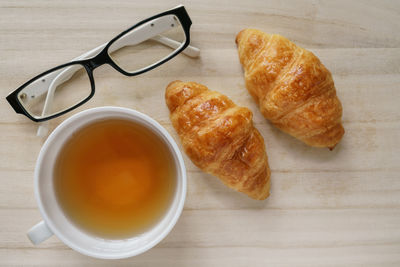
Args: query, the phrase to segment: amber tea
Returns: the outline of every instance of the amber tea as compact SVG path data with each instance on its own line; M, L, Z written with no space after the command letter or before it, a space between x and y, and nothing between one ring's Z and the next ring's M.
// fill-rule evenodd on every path
M57 159L54 171L55 189L58 202L68 218L80 228L94 235L112 239L125 238L145 231L159 221L167 210L174 196L176 172L173 157L166 144L154 133L144 127L131 121L119 119L109 119L95 122L78 130L65 144L61 150Z

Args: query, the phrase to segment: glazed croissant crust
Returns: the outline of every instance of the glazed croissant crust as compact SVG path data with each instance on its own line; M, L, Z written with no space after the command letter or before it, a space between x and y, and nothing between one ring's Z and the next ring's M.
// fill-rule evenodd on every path
M333 148L342 138L344 131L341 123L342 111L342 106L337 96L331 74L314 54L296 45L284 37L276 34L271 35L254 29L244 29L236 37L240 61L245 71L246 88L258 103L262 114L277 127L311 146Z
M170 118L175 129L180 137L182 145L186 153L193 163L201 169L218 177L228 186L238 191L242 192L255 199L264 199L268 197L270 186L270 171L263 138L252 123L252 113L249 109L235 105L228 97L217 92L208 90L206 86L193 82L174 81L167 86L165 96L167 105L170 111Z

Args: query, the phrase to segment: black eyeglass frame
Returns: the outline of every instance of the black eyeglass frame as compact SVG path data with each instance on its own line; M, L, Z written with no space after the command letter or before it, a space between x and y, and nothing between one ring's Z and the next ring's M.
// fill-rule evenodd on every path
M127 76L135 76L153 69L168 61L184 50L190 43L190 29L192 22L184 6L180 6L158 14L141 21L133 26L122 32L111 40L107 44L96 56L88 59L72 61L58 66L48 70L32 78L7 96L6 99L15 111L17 113L24 115L33 121L38 122L49 120L67 113L85 103L92 98L95 92L95 83L93 73L94 69L104 64L108 64L121 73ZM134 72L128 72L119 67L110 57L108 51L109 47L116 41L130 31L139 26L147 22L166 15L174 15L179 19L185 34L185 42L177 49L167 57L149 66ZM57 70L67 67L73 65L80 65L84 67L89 77L91 86L91 91L90 95L75 105L71 107L50 116L41 118L35 118L25 109L18 99L18 93L31 83L48 74Z

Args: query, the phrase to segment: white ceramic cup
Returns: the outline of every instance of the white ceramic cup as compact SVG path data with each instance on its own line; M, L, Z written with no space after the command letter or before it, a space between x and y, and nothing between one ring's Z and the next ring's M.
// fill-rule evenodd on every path
M29 230L27 234L29 238L34 244L38 244L47 239L54 234L69 247L83 254L97 258L112 259L117 259L131 257L147 251L158 243L169 233L176 223L182 211L186 195L186 170L182 156L175 141L161 125L151 118L141 113L130 109L117 107L98 107L81 112L69 118L59 125L50 135L42 147L35 167L34 180L35 195L43 220ZM83 126L99 120L113 118L125 119L146 127L159 136L165 143L174 159L176 171L176 183L175 194L169 207L162 219L149 230L139 235L124 239L116 240L105 239L91 235L80 229L68 220L57 201L54 188L53 169L57 156L64 143L72 134Z

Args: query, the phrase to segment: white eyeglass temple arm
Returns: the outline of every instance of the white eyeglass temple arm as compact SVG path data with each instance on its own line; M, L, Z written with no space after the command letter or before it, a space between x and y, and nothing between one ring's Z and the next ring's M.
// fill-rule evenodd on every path
M152 38L151 39L160 43L171 48L176 49L181 45L181 43L172 39L166 37L161 35L157 35ZM186 49L181 52L188 56L194 58L198 57L200 54L200 49L189 45Z

